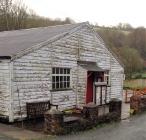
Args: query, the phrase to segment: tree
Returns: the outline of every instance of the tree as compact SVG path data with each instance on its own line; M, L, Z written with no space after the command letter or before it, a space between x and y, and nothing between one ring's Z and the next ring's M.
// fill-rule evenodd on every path
M125 73L128 78L130 78L131 77L133 73L138 72L143 70L143 65L144 65L143 61L146 60L146 29L141 27L136 29L133 29L127 32L127 31L120 30L123 28L123 24L120 24L121 29L114 28L108 27L97 28L98 32L103 39L107 45L107 46L111 48L113 52L115 52L119 58L124 63L125 67ZM128 47L125 47L126 46Z
M120 23L115 27L118 29L128 31L133 30L133 28L130 24L126 23Z
M22 1L18 1L18 2L13 4L11 14L13 15L15 24L14 23L14 28L17 29L25 28L26 26L27 19L28 15L27 11L27 7Z
M127 45L126 42L127 44L127 37L124 33L119 30L111 28L101 28L103 29L99 29L98 32L100 35L104 40L109 47L112 48L116 47L117 48Z
M135 72L142 71L143 67L143 61L139 53L136 49L132 48L125 46L127 47L123 47L119 49L119 54L123 63L124 63L125 69L125 71L127 78L131 78L133 73Z
M42 17L38 15L32 10L28 9L26 5L24 4L22 0L15 0L17 1L11 0L0 0L0 31L9 30L22 29L27 28L42 27L55 25L64 24L74 23L75 22L71 19L67 17L65 20L57 19L53 20L48 18Z
M9 21L9 14L11 10L12 4L12 0L0 0L0 20L1 18L0 23L4 28L5 30L9 30L9 24L10 26Z
M143 58L146 60L146 29L144 27L140 27L135 29L129 34L129 46L132 48L134 48L138 50Z

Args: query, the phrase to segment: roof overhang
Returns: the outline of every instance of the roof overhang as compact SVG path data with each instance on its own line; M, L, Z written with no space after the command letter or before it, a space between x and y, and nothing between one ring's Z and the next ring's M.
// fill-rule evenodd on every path
M11 59L11 56L0 56L0 60L9 59Z
M88 71L99 72L103 72L108 70L105 70L99 67L96 62L84 61L77 61L77 64L81 66L82 68L87 70Z

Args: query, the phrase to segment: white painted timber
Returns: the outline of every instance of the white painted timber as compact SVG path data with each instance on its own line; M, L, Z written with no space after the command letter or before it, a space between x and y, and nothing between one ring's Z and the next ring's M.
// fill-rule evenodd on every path
M103 42L99 37L88 25L85 25L70 34L66 35L59 39L51 42L50 44L46 42L43 46L36 49L33 46L33 50L28 50L31 51L24 54L26 55L21 55L13 60L13 77L11 85L12 87L12 96L11 96L13 103L13 112L11 117L15 119L20 119L22 114L22 117L26 117L26 102L45 101L49 100L53 103L59 105L59 109L61 110L74 107L76 105L82 107L86 102L86 97L87 75L87 70L80 67L77 63L78 60L83 61L91 61L96 62L98 66L102 68L110 71L110 79L111 87L108 87L108 101L112 98L116 98L121 99L122 95L123 79L123 75L124 71L122 67L114 56L110 52L106 47ZM64 67L71 68L71 89L63 91L52 91L52 67ZM0 110L2 114L8 115L8 110L7 105L9 102L9 86L6 85L9 81L9 67L5 64L0 64L0 85L1 89L0 98ZM21 105L21 110L19 109ZM5 76L4 78L3 73Z
M0 64L0 115L5 116L9 116L10 106L10 71L9 62L5 61L1 61Z

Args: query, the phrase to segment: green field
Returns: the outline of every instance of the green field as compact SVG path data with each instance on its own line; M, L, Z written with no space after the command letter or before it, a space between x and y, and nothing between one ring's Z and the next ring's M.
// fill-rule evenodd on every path
M146 88L146 79L134 79L130 80L125 80L124 83L124 88L137 89L141 89Z

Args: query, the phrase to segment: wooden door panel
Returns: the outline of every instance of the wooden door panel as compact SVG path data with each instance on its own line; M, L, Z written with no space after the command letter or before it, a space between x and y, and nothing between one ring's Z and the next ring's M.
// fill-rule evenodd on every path
M87 86L86 99L86 103L94 102L93 101L93 86L94 76L92 72L88 72L87 75Z

